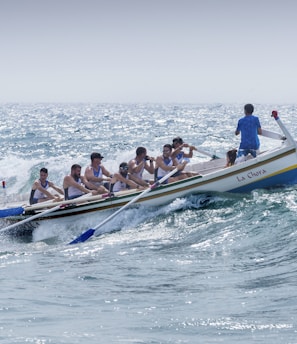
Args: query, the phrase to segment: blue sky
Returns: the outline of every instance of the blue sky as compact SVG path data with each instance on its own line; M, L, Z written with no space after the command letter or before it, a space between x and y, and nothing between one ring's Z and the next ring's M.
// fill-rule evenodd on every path
M218 103L297 103L296 88L297 72L296 63L297 59L296 38L297 26L296 15L297 3L293 0L179 0L80 0L0 0L0 41L1 45L0 84L0 102L105 102Z

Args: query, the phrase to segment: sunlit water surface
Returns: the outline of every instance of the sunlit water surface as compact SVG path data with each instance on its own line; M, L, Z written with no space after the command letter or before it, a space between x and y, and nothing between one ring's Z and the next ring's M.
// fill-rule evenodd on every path
M1 233L0 267L1 271L0 318L0 343L72 343L143 343L147 344L166 343L297 343L297 225L297 190L294 185L286 188L271 190L256 190L250 194L239 195L219 194L190 196L159 208L130 208L105 225L107 229L116 231L77 245L66 245L78 234L106 218L109 212L81 218L76 221L58 221L40 226L31 237L17 237ZM39 169L44 166L49 169L49 179L60 185L74 162L87 167L91 151L99 151L104 157L103 164L111 171L116 172L119 163L134 157L136 147L145 146L152 157L160 154L163 144L172 142L172 138L180 134L185 141L222 157L229 148L237 147L239 140L234 134L237 121L242 115L242 105L208 104L204 105L92 104L5 104L0 107L0 179L6 181L7 189L1 189L0 198L1 209L10 202L26 200L32 183L37 178ZM279 132L276 122L270 117L271 110L278 109L282 119L293 135L297 138L296 109L293 105L255 105L263 128ZM276 143L261 137L262 150ZM202 161L210 158L197 153L192 161ZM1 219L0 229L7 225Z

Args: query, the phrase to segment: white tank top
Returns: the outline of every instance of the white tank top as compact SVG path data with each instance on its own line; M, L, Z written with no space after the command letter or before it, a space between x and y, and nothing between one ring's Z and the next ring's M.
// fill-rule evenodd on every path
M44 193L37 189L36 189L34 193L34 194L33 198L36 199L40 199L47 198L47 197ZM44 188L46 191L49 187L49 184L47 180L46 179L46 183L45 186L40 183L42 182L39 182L43 189Z
M75 187L71 186L69 186L68 189L68 198L78 197L84 194L82 191ZM80 184L82 184L80 177L77 182Z
M114 185L112 190L114 191L112 192L116 192L124 190L130 187L125 183L120 181L117 181ZM127 174L126 179L129 179L129 177Z
M159 178L159 179L169 173L169 171L166 171L159 167L158 166L157 178ZM171 158L167 158L166 161L163 157L164 164L168 166L173 166L173 162Z
M144 168L144 164L142 168L138 173L132 173L132 175L142 180L143 179L142 175L143 175ZM140 165L139 164L135 159L136 163L136 165Z

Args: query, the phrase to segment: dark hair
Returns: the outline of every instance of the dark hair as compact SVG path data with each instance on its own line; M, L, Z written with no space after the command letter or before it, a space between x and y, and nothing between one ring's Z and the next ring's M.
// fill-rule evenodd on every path
M80 168L82 167L78 164L73 164L71 167L71 171L72 171L78 168Z
M172 145L170 144L166 144L162 147L165 148L167 148L171 150L172 150Z
M177 143L182 144L183 144L183 139L181 137L177 137L173 139L173 144Z
M48 172L47 168L44 168L44 167L40 169L40 172L44 172L44 173L48 174Z
M146 153L146 148L142 147L138 147L136 150L136 155L138 156L144 153Z
M95 152L93 152L90 157L92 161L97 158L101 159L105 158L99 153Z
M245 113L248 114L252 114L254 110L254 106L251 104L246 104L244 107Z

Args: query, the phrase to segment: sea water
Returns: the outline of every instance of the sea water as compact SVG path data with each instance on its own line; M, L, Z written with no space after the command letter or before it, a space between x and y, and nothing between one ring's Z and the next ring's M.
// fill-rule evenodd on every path
M249 194L207 194L178 199L169 204L156 208L128 208L106 224L108 233L77 245L67 245L75 236L106 219L110 212L81 217L75 221L61 220L42 225L35 230L32 237L19 237L0 232L0 273L1 283L0 306L0 343L55 343L143 343L147 344L222 343L297 343L297 225L297 190L296 185L268 190L256 190ZM162 147L176 136L210 153L223 157L228 149L238 147L239 139L234 133L238 119L243 115L242 104L3 104L0 107L0 180L6 182L6 188L0 191L1 209L12 202L26 203L32 183L38 177L41 166L49 169L49 179L61 187L64 175L69 174L71 165L78 162L84 168L90 163L90 154L95 150L104 156L102 163L111 172L116 172L120 163L134 157L137 146L146 146L149 156L161 155ZM270 116L272 110L278 110L281 118L294 137L297 137L296 106L272 104L255 105L255 112L259 117L263 128L279 132L278 124ZM261 150L267 149L281 143L261 136ZM208 156L195 152L192 162L209 160ZM0 228L4 228L7 224L2 218Z

